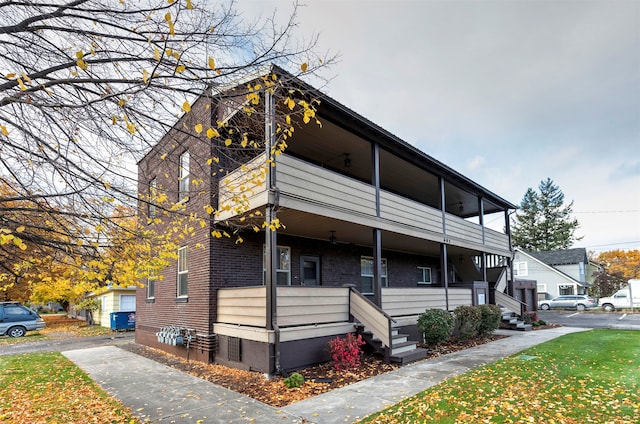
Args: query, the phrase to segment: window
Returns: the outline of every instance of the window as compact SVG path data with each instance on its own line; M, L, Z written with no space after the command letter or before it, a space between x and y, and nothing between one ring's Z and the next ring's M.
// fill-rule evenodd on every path
M179 201L187 201L189 194L189 186L190 182L189 177L189 152L185 151L180 157L179 162Z
M155 283L157 280L157 275L156 271L149 271L147 279L146 292L146 298L149 299L154 299L155 297Z
M431 276L431 268L427 267L418 267L418 284L430 284L432 283Z
M31 313L27 308L17 305L7 305L4 309L4 314L7 316L19 316L17 317L27 316L31 314Z
M148 214L148 218L152 219L156 217L156 205L155 203L157 199L157 181L154 177L149 183L149 193Z
M363 256L361 259L361 292L364 294L373 294L374 265L374 261L372 257L367 257ZM381 258L381 273L382 287L387 287L387 262L385 258Z
M277 248L276 269L276 273L277 285L291 285L291 274L290 259L291 261L290 249L289 247L279 246ZM266 247L263 245L263 284L266 280Z
M188 297L188 277L187 254L187 247L183 247L178 250L178 270L177 293L177 297Z
M136 296L134 295L120 295L120 311L127 312L132 312L136 311Z
M575 294L574 291L574 285L560 285L558 286L559 290L558 291L559 295L571 295Z
M528 275L528 271L527 262L515 262L514 265L514 276L520 276L520 277Z

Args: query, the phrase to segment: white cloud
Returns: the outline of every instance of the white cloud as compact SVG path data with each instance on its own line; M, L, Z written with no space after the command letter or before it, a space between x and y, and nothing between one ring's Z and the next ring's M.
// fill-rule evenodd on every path
M585 238L577 245L595 249L640 248L640 2L599 0L586 1L324 1L314 0L299 11L302 33L321 32L320 47L341 52L342 61L327 72L334 76L327 93L364 116L517 205L529 187L536 189L540 181L551 177L573 204ZM290 8L290 2L246 2L242 4L267 10L276 4L284 15Z

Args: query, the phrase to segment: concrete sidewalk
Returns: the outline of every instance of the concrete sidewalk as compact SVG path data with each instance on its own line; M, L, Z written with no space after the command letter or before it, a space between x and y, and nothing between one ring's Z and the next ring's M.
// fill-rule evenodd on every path
M114 346L108 346L67 351L62 353L85 371L105 390L120 401L144 422L173 423L263 423L282 422L295 423L308 422L322 424L354 422L451 377L518 352L538 344L569 333L588 330L583 328L559 327L540 331L521 332L498 330L498 333L511 336L481 346L408 365L397 370L372 378L281 408L275 408L216 385Z

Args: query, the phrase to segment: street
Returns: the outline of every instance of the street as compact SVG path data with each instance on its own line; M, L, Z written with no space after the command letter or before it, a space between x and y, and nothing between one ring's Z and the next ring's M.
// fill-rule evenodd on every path
M626 314L618 312L614 313L590 312L579 312L571 310L559 310L545 311L539 310L538 313L539 318L547 322L561 324L567 326L585 328L621 328L635 325L637 329L640 329L640 313L630 314Z
M68 338L7 345L0 345L0 356L26 353L45 352L64 351L94 347L112 345L118 345L133 342L136 332L130 331L128 332L120 332L109 335L105 335L89 337L73 337Z

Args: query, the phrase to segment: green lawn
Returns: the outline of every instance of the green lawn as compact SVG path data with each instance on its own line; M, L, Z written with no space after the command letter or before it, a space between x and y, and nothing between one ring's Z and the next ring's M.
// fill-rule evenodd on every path
M137 419L117 401L111 398L100 388L81 370L59 353L47 353L43 354L32 354L0 356L0 422L17 423L138 423Z
M612 330L604 329L570 334L534 347L518 354L446 381L365 419L361 423L416 423L421 422L456 423L588 423L640 423L640 332L628 330Z

